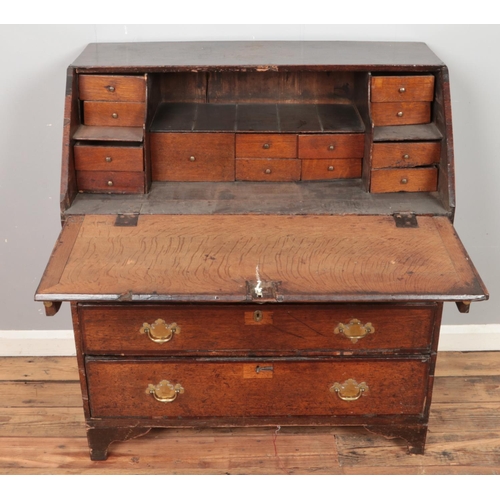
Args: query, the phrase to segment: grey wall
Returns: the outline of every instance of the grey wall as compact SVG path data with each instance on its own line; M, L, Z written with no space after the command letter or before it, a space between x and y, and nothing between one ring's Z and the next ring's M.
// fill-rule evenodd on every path
M444 320L445 324L500 324L500 195L500 107L498 93L500 70L497 53L500 46L500 30L499 26L429 25L243 25L183 25L135 25L21 26L3 25L0 29L0 111L0 330L46 330L71 328L69 307L65 304L57 316L46 319L40 304L33 302L33 296L59 231L59 185L63 108L66 68L90 42L197 40L233 40L237 39L419 41L426 42L448 66L450 71L455 140L457 205L455 226L491 293L491 301L474 304L469 315L459 314L454 305L446 305Z

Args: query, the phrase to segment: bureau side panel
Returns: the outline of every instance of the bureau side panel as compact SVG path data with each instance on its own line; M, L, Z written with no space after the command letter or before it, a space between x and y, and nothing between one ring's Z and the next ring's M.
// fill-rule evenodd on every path
M79 124L79 117L77 81L76 73L73 68L69 68L67 72L66 91L64 111L62 157L60 195L60 208L62 213L70 207L77 193L76 173L74 164L73 145L74 142L72 138Z

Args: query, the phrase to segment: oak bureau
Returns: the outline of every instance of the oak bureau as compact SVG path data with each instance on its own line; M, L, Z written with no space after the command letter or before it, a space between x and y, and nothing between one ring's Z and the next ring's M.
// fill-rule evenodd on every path
M68 69L64 123L61 193L61 232L35 296L52 316L66 300L71 304L90 454L93 461L106 459L110 443L139 436L154 428L257 426L361 426L387 436L404 438L411 453L424 453L443 301L455 301L460 312L467 312L471 302L488 299L488 293L452 226L455 208L453 143L448 68L423 43L311 42L91 43Z

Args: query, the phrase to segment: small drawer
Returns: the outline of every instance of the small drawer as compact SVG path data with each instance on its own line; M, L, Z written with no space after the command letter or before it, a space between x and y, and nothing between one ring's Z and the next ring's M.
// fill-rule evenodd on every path
M103 101L126 102L145 102L146 94L146 78L142 76L101 75L79 75L79 99L85 101Z
M75 167L76 170L97 171L144 171L143 154L143 146L130 146L88 145L84 143L78 143L74 145Z
M441 144L438 142L427 142L407 143L403 142L401 143L376 143L373 145L372 162L372 168L407 167L419 166L436 164L440 162Z
M236 134L236 158L288 158L292 159L297 157L297 135L277 134Z
M79 170L77 173L77 182L78 190L82 191L98 193L144 193L144 172L117 172L111 171L107 172L93 171L85 171Z
M371 113L374 126L410 125L411 124L423 124L430 123L431 119L431 107L429 102L401 102L397 103L373 103L371 107Z
M235 177L235 162L234 158L235 144L234 134L226 133L150 133L152 176L154 181L233 181Z
M143 125L145 120L145 104L133 102L110 102L84 101L84 124L91 126L102 126L135 127L139 127Z
M364 134L326 134L322 135L300 135L298 138L298 154L299 158L313 159L320 158L362 158L364 153Z
M418 101L431 102L434 98L434 75L417 75L415 76L374 76L371 80L371 102L391 102Z
M386 169L372 170L371 175L371 186L370 191L373 193L398 192L432 192L437 191L438 169L434 167L429 168L416 168Z
M103 360L87 357L85 365L91 417L181 418L240 417L332 416L347 415L419 415L424 411L430 362L428 357L402 358L390 360L379 358L369 360L357 358L338 360L311 359L294 360L270 358L253 359L249 358L237 361L172 359L166 360Z
M292 306L259 304L240 305L80 305L78 309L83 338L84 354L141 355L212 356L285 355L311 355L315 354L334 355L340 351L365 352L427 352L430 348L438 306L432 303L416 305L297 305Z
M293 159L236 159L236 171L235 176L237 181L296 181L300 180L301 170L301 161Z
M323 180L332 179L355 178L361 177L362 165L362 159L333 159L327 160L321 159L317 160L305 159L302 162L302 180Z

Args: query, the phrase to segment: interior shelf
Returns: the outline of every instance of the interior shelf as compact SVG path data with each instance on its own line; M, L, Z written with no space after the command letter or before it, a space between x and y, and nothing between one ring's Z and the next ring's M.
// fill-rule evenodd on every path
M356 107L351 104L254 104L172 103L163 102L159 105L151 126L150 132L278 132L301 133L362 133L366 130Z

